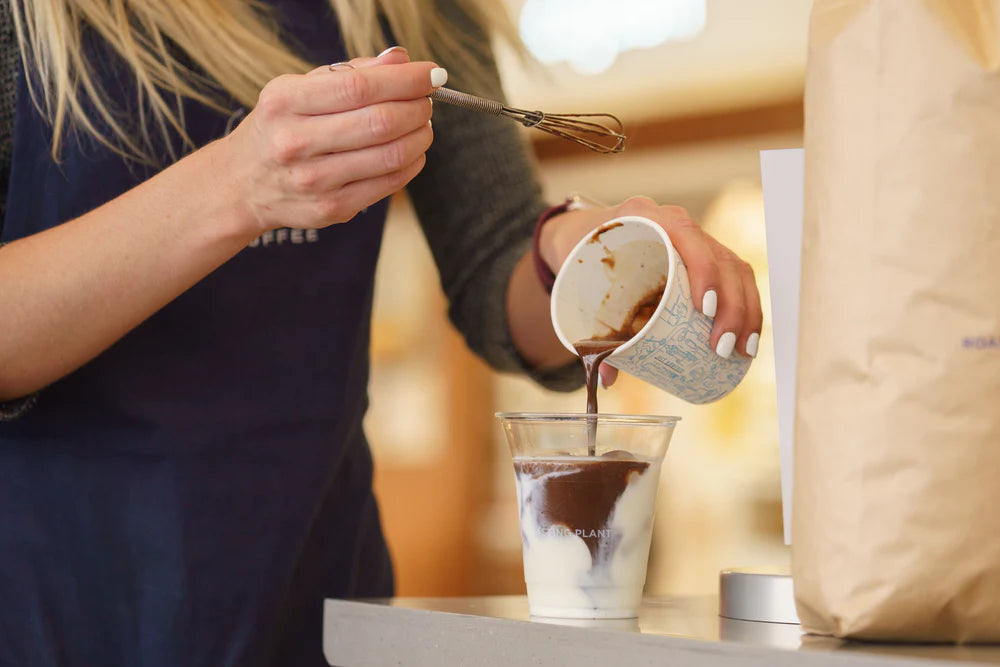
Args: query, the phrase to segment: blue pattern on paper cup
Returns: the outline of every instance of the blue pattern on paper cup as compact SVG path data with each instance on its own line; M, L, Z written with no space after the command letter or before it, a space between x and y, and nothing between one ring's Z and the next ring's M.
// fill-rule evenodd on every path
M729 359L720 358L709 345L712 320L694 309L686 267L676 255L676 277L664 308L653 326L628 349L611 356L607 361L614 367L649 382L686 401L697 404L707 403L721 398L731 392L744 377L752 359L735 354Z

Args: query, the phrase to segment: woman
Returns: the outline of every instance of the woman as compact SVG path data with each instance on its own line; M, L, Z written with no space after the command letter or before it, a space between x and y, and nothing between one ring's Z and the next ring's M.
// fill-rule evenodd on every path
M8 6L2 131L12 138L12 154L0 156L9 173L0 252L0 466L0 663L31 665L320 665L323 597L391 595L392 574L371 489L371 458L362 433L372 281L388 195L407 185L438 263L452 318L473 349L499 368L528 372L553 387L574 387L580 376L552 332L543 280L534 265L530 233L544 207L514 127L502 120L439 107L432 130L430 94L448 75L437 63L416 60L429 43L462 86L500 95L483 30L494 2L398 0L278 0L263 7L235 0L19 0ZM722 354L753 352L760 325L759 300L747 267L690 221L682 210L638 198L611 209L561 212L542 225L538 250L542 275L559 266L577 238L621 212L646 214L667 228L690 268L696 297L717 320L712 341ZM349 54L378 52L386 29L416 56L398 48L330 68Z

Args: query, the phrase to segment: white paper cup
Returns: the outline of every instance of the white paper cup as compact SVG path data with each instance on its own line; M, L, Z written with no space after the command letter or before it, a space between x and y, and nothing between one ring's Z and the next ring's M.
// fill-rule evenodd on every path
M610 221L584 239L572 250L556 277L551 297L551 317L556 332L564 347L575 353L573 342L603 336L621 327L635 305L660 285L665 285L663 296L651 319L641 330L605 360L615 368L639 378L691 403L702 404L723 398L737 386L749 368L752 359L735 353L729 360L718 356L710 346L712 320L695 309L686 268L665 231L651 220L637 216L626 216Z

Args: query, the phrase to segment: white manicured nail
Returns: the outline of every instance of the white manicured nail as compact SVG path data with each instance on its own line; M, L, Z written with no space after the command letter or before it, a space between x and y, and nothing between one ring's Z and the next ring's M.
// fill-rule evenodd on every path
M401 46L391 46L380 53L377 57L381 57L395 51L401 51L407 54L407 50Z
M431 70L430 77L432 87L437 88L443 86L448 80L448 72L443 68L438 67Z
M707 290L703 297L702 310L703 314L709 317L714 318L716 314L718 298L715 290Z
M727 359L731 357L736 341L736 334L733 332L726 332L720 337L715 350L718 356Z
M746 344L746 354L751 357L756 357L758 351L760 335L757 333L752 333L748 338Z
M598 386L602 389L607 389L607 388L604 383L603 375L598 372Z

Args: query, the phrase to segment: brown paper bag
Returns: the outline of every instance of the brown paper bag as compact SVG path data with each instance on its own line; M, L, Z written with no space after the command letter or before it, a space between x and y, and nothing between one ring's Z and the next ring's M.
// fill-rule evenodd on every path
M1000 69L1000 0L816 0L812 16L805 110L806 182L794 465L793 574L799 615L807 631L853 638L935 641L1000 641Z

